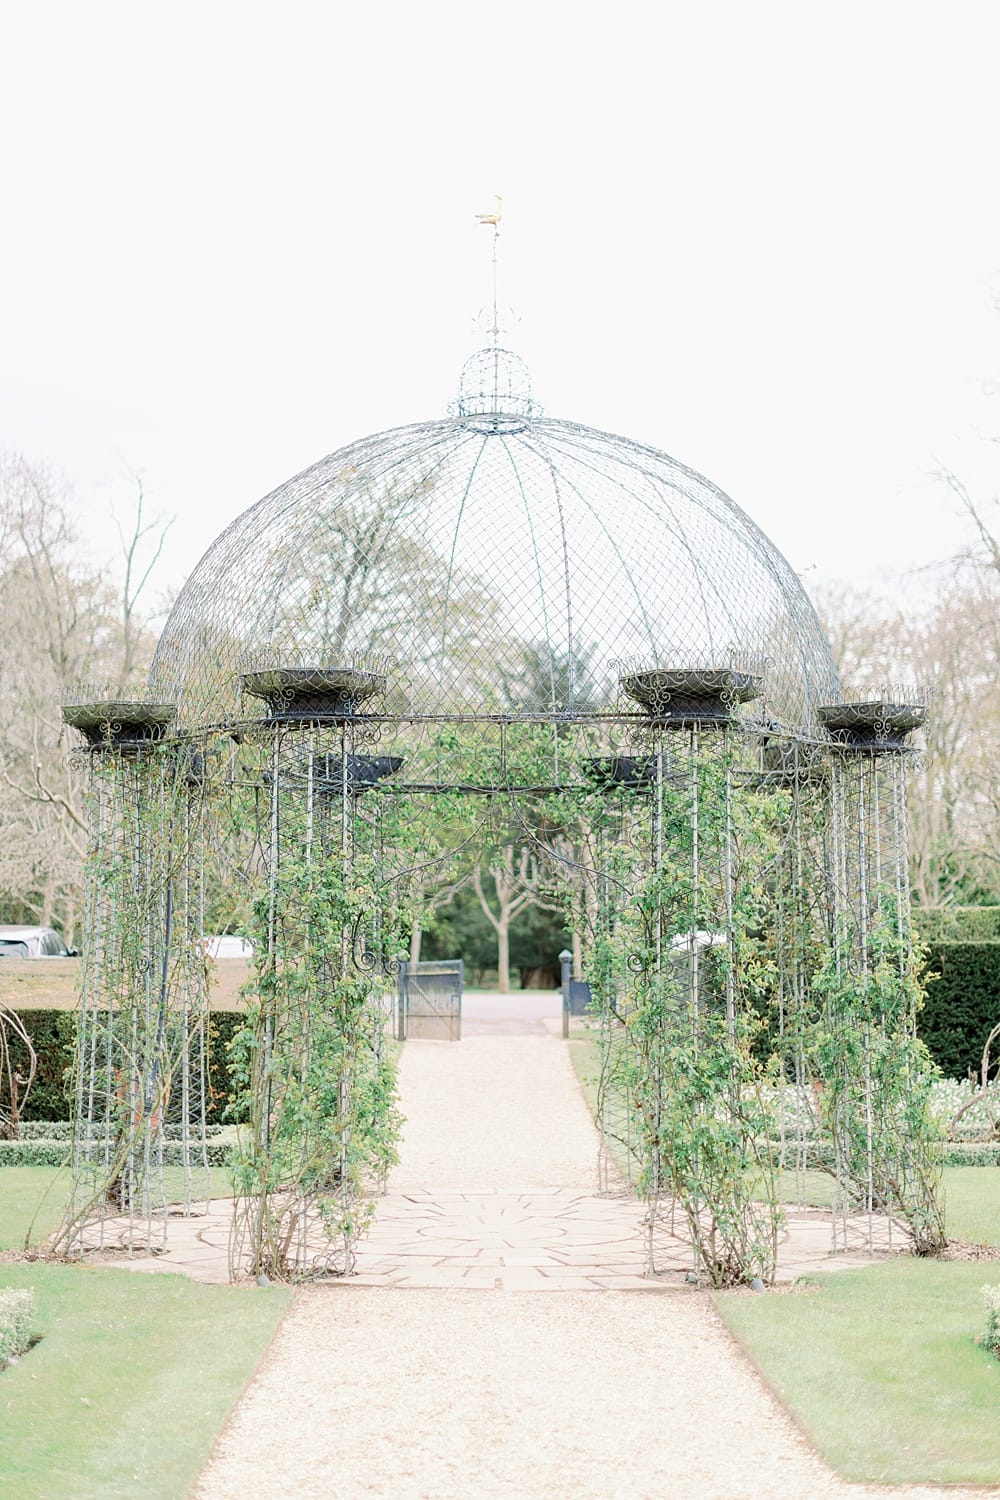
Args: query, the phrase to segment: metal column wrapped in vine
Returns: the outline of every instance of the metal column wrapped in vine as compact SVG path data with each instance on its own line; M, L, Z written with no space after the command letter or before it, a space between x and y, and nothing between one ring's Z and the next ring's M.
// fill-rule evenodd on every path
M92 813L90 894L80 1033L73 1205L59 1243L69 1251L100 1242L101 1225L126 1216L133 1245L164 1234L174 1125L188 1213L204 1200L205 879L222 923L227 891L254 959L232 1058L239 1086L232 1274L348 1274L398 1135L388 1014L397 960L418 925L483 862L510 857L545 900L564 908L592 994L601 1050L601 1158L609 1186L622 1170L645 1195L650 1270L693 1269L717 1285L773 1275L782 1204L812 1170L834 1178L833 1238L936 1249L943 1238L926 1101L930 1070L913 1026L920 996L908 922L905 780L924 709L911 691L874 704L843 704L828 644L796 574L745 514L710 483L656 450L539 414L521 361L495 344L469 361L451 417L368 438L321 461L236 518L195 569L167 621L143 703L93 693L65 710L88 739Z

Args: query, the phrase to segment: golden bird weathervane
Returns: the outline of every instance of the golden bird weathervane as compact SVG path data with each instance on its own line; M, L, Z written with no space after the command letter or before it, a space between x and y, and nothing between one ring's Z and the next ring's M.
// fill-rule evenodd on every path
M475 216L480 223L494 228L495 236L499 235L499 227L502 217L502 197L496 194L496 211L489 213L477 213Z

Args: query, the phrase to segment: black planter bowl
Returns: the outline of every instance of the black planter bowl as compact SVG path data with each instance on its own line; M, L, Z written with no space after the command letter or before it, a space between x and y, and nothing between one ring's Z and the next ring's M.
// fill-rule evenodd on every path
M348 754L346 758L346 780L348 793L355 794L374 788L383 780L398 773L404 763L403 756L374 756L359 754ZM344 787L344 765L339 755L333 752L316 754L312 761L314 784L322 795L340 795Z
M654 755L636 757L587 757L581 763L581 769L586 779L601 789L610 790L624 789L631 790L647 790L656 778L656 759Z

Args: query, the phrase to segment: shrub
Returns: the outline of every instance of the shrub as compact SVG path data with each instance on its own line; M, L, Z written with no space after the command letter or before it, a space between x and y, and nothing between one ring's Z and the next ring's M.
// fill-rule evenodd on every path
M42 1140L47 1142L68 1141L72 1138L72 1122L68 1120L54 1120L33 1119L21 1122L19 1140L24 1141Z
M76 1032L76 1017L73 1011L25 1009L18 1014L29 1036L37 1058L37 1071L23 1114L25 1121L44 1119L69 1120L70 1103L67 1091L67 1076L72 1067ZM12 1059L15 1067L24 1070L29 1065L26 1050L18 1037L11 1040Z
M1000 942L1000 906L946 908L930 907L913 909L913 924L922 941L933 945L942 942L970 943L983 942Z
M978 1074L984 1045L991 1029L1000 1018L1000 942L936 942L929 947L927 961L929 975L925 1005L918 1018L918 1030L933 1058L947 1077L961 1079L971 1071Z
M230 1042L237 1029L243 1024L245 1018L242 1012L215 1011L210 1014L208 1033L208 1054L209 1098L206 1118L213 1123L234 1120L242 1123L246 1117L245 1111L238 1115L231 1113L236 1093L230 1060Z
M21 1122L19 1138L23 1141L43 1140L47 1142L72 1140L73 1124L68 1120L51 1120L33 1119ZM180 1140L182 1127L178 1124L168 1123L164 1126L164 1136L167 1141ZM220 1123L206 1125L205 1135L209 1138L219 1136L225 1127Z
M0 1140L0 1169L7 1167L61 1167L69 1161L71 1147L68 1139L50 1140L29 1139L13 1141ZM210 1141L206 1147L207 1165L222 1167L229 1165L232 1146L229 1142ZM183 1162L181 1142L168 1140L164 1143L163 1164L168 1167L181 1166Z
M941 1147L940 1161L942 1166L949 1167L961 1166L992 1167L1000 1166L1000 1144L982 1144L948 1143Z
M0 1367L27 1350L31 1342L31 1328L34 1315L34 1292L28 1289L1 1288L0 1293Z
M46 1141L47 1140L0 1140L0 1167L61 1167L69 1161L70 1145L67 1140Z
M983 1295L987 1310L986 1330L981 1342L993 1356L1000 1359L1000 1285L983 1286Z
M67 1130L71 1114L71 1099L68 1081L73 1067L77 1019L76 1012L53 1010L25 1010L18 1013L28 1032L37 1057L37 1072L22 1118L22 1136L27 1139L32 1132L24 1128L37 1122L66 1122ZM212 1012L209 1017L208 1036L208 1063L209 1095L207 1117L213 1124L221 1124L227 1116L233 1092L228 1050L230 1039L243 1018L238 1012ZM11 1046L14 1067L24 1069L29 1062L23 1046L15 1037ZM60 1134L46 1139L64 1138Z

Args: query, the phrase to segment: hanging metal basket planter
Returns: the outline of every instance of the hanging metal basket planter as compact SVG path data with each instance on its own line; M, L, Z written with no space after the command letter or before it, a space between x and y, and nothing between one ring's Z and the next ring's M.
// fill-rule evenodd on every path
M88 702L77 701L62 705L63 722L83 733L88 747L95 750L112 747L123 752L136 751L161 741L176 719L175 704L106 697Z
M249 671L241 673L241 683L246 692L265 701L271 721L292 724L314 722L340 722L356 717L362 704L384 691L386 680L383 674L351 667L326 667L288 666Z
M734 719L739 704L752 700L761 694L762 676L730 667L692 666L672 668L655 667L622 676L620 680L623 691L647 713L654 722L665 728L681 728L695 725L714 726L727 724Z
M852 701L818 707L817 713L821 724L828 730L835 745L858 753L873 755L902 752L909 748L906 742L908 734L925 723L928 711L925 704L877 701Z

